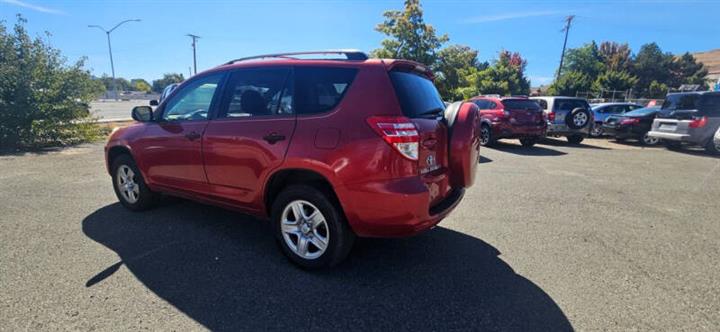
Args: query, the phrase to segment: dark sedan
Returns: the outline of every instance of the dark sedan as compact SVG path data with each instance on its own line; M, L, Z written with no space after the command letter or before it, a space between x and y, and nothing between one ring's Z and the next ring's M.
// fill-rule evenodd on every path
M659 139L646 135L651 129L653 121L660 109L659 107L652 107L650 108L643 108L628 112L621 115L611 115L604 121L602 126L605 134L614 137L618 141L622 141L626 139L636 139L641 143L645 145L655 145L659 143Z

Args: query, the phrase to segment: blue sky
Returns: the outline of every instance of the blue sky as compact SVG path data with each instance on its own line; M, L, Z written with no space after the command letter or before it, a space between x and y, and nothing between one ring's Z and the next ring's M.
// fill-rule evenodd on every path
M220 1L216 0L198 1L177 0L173 1L82 1L0 0L0 20L15 23L15 14L20 13L29 20L28 27L32 34L51 31L50 42L72 60L86 55L88 67L97 75L111 72L105 36L100 30L86 28L93 23L109 28L124 19L139 18L142 22L131 22L119 28L111 35L117 76L153 80L168 72L183 72L186 76L192 63L192 53L187 32L202 36L198 43L198 70L207 69L233 58L270 52L346 48L356 48L367 51L377 48L384 36L372 29L382 20L382 11L402 8L402 1ZM644 43L655 41L667 52L699 51L720 48L720 1L627 1L423 1L426 22L434 25L438 32L448 34L452 43L464 44L480 50L480 60L492 60L502 48L520 52L528 61L527 74L534 85L550 82L558 63L562 44L563 17L570 14L578 15L568 41L569 47L576 47L592 40L628 42L635 52Z

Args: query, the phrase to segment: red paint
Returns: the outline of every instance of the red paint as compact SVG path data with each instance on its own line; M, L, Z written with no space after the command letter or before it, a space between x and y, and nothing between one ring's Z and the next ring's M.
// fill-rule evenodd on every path
M200 78L210 73L229 72L241 68L253 68L310 66L358 68L357 75L340 103L329 112L309 115L279 115L217 119L212 113L206 121L136 123L111 135L105 151L117 148L127 149L136 161L151 189L240 210L261 217L267 217L267 202L272 202L273 197L265 197L269 181L273 175L285 170L305 170L317 173L331 185L351 227L359 236L406 236L431 228L447 216L461 200L465 188L473 184L478 155L477 112L475 106L467 105L459 114L452 142L448 137L449 131L444 121L435 119L407 119L418 130L418 160L407 159L367 123L371 117L404 117L387 71L400 68L404 70L420 65L410 61L374 59L363 61L305 60L287 60L251 61L221 66L195 76ZM271 144L264 138L271 133L286 138ZM417 67L415 71L431 78L431 71ZM197 132L201 137L191 140L185 135ZM173 99L172 94L163 103ZM215 94L221 93L222 84Z
M525 110L518 110L505 107L502 101L510 99L516 100L521 99L528 99L521 97L490 97L480 96L469 99L470 102L479 101L488 101L493 103L495 107L489 108L479 108L481 122L491 126L493 138L511 138L534 137L540 137L544 136L547 129L547 124L542 111L538 112L529 112ZM548 119L552 122L554 119L555 113L548 113Z

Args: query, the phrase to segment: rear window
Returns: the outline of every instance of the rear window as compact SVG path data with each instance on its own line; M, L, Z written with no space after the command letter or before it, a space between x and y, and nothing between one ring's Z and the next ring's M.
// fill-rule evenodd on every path
M317 67L296 67L294 71L295 79L294 90L294 100L295 112L298 114L311 114L327 112L331 110L337 106L349 88L357 73L357 69L347 68Z
M589 110L590 108L589 104L585 100L579 99L556 99L554 105L555 110L562 110L571 111L577 108L581 108Z
M445 109L444 104L437 90L432 81L424 77L411 73L394 71L389 74L404 115L410 118L415 118L424 117L431 118L439 116Z
M503 100L502 103L506 109L530 110L539 110L540 106L537 102L533 100L523 99L510 99L506 100Z
M625 116L631 116L629 117L638 116L643 116L650 115L654 113L658 112L659 108L655 107L651 107L649 108L641 108L625 113Z
M720 94L705 94L701 99L699 103L700 108L706 115L716 117L720 116Z
M698 94L669 94L666 98L662 106L663 111L689 110L693 110L697 109L697 107L700 95Z

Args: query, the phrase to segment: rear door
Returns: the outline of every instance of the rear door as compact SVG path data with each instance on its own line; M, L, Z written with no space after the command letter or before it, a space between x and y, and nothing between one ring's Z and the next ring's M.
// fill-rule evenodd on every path
M254 202L261 192L263 179L283 161L295 128L296 120L292 105L291 69L284 67L240 69L231 73L225 86L217 115L207 126L203 140L205 171L209 182L215 195L236 203L247 204ZM251 210L255 206L248 206Z
M391 71L389 74L404 115L409 118L415 124L420 138L418 156L418 169L420 174L429 190L431 197L431 205L438 203L442 198L446 197L450 189L449 183L448 154L448 129L442 118L445 107L440 96L431 80L413 72Z

